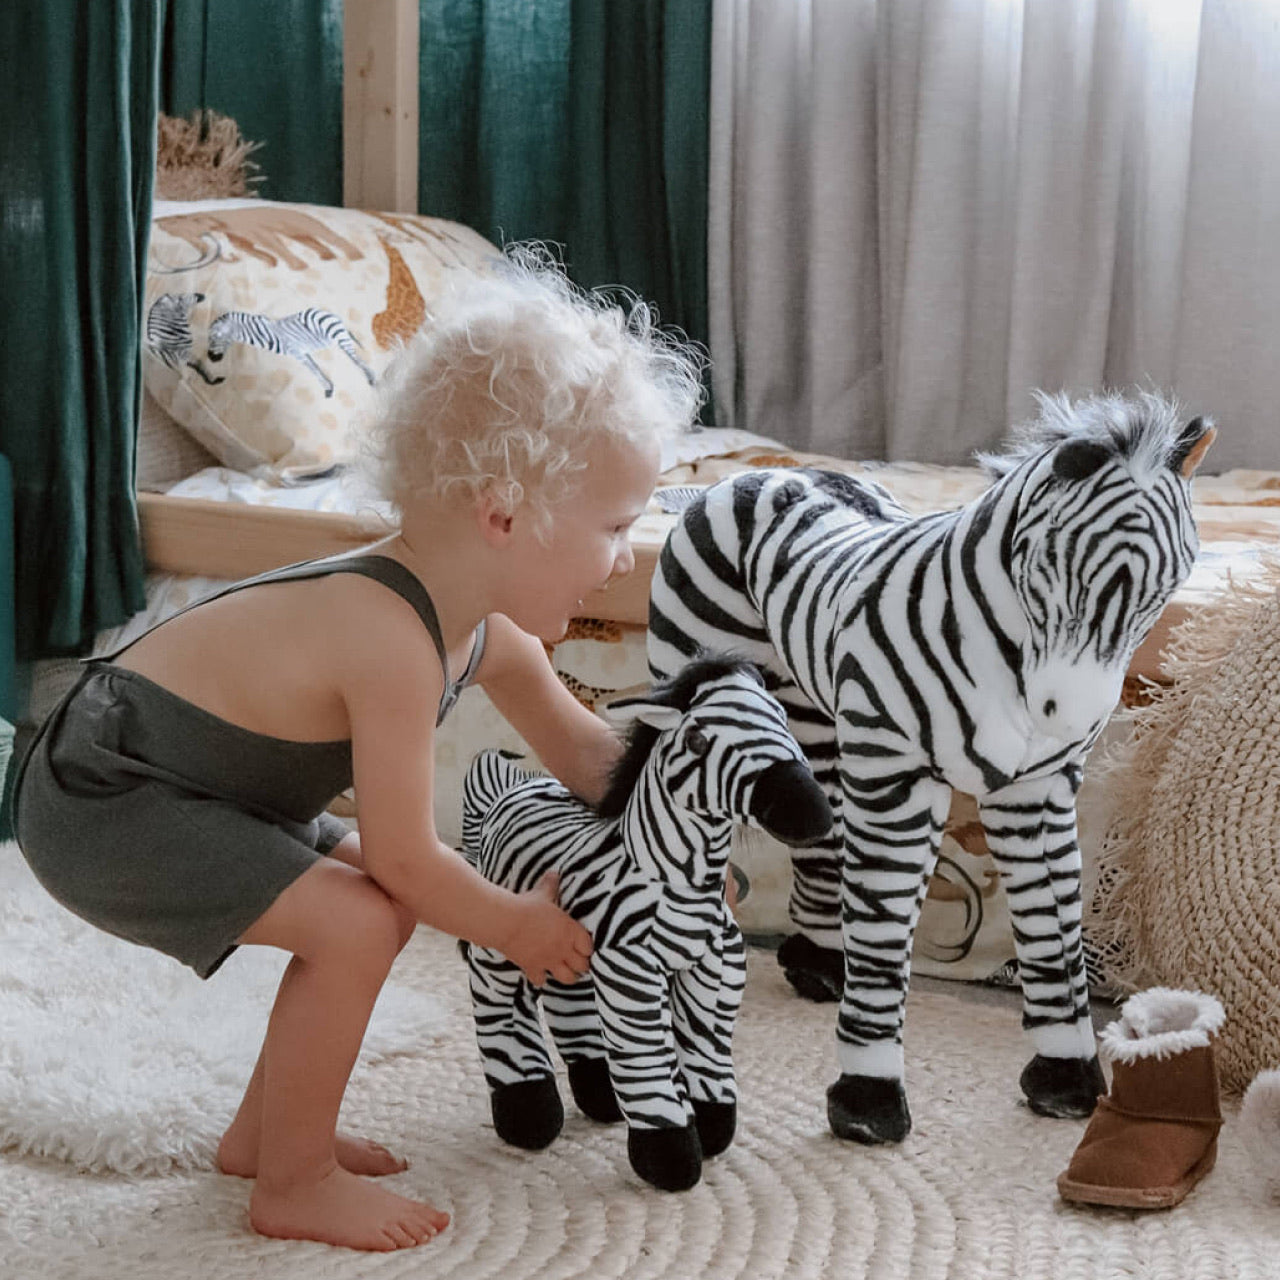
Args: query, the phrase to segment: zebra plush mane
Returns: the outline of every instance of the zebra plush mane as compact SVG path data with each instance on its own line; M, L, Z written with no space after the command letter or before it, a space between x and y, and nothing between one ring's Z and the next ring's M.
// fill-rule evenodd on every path
M1124 460L1136 483L1146 486L1164 469L1178 469L1194 445L1213 424L1200 416L1186 423L1182 407L1173 399L1145 391L1129 397L1114 393L1098 394L1072 402L1065 393L1052 394L1036 391L1039 416L1013 431L1004 451L977 453L976 460L994 480L1004 477L1026 461L1070 440L1079 447L1076 465L1085 465L1084 475L1111 458ZM1068 473L1063 478L1079 478Z
M621 816L661 732L638 718L629 724L622 754L610 773L605 793L593 808L602 817L612 819ZM725 655L707 655L692 660L670 679L655 685L649 695L649 699L682 711L690 710L701 684L738 672L749 672L759 678L758 669L747 660Z

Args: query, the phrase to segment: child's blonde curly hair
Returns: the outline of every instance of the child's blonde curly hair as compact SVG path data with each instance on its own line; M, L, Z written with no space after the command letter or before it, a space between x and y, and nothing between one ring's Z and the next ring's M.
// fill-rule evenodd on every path
M702 351L679 335L658 328L653 310L634 298L628 311L600 291L586 292L573 285L548 249L528 244L508 246L491 274L469 279L450 300L447 311L409 340L380 383L377 411L368 433L366 457L375 484L401 515L416 502L493 493L508 513L525 503L540 537L549 529L551 509L571 497L587 464L586 448L598 439L635 440L680 431L691 426L702 399Z

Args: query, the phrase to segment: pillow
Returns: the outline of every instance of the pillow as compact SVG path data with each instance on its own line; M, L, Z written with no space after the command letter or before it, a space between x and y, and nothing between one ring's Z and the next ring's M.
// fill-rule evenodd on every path
M137 432L135 487L138 492L164 492L181 480L206 468L217 465L217 460L160 407L150 393L144 389Z
M461 274L483 270L499 251L483 237L461 225L427 217L249 199L157 210L153 217L146 286L143 349L144 383L156 402L224 465L283 484L325 473L354 456L360 421L373 402L373 389L401 341L448 307L451 287Z

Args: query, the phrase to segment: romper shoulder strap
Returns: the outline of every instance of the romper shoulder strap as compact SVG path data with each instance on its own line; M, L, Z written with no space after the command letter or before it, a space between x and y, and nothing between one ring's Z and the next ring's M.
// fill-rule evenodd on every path
M332 560L289 567L299 572L280 571L285 580L329 575L333 573L355 573L374 579L394 592L414 608L437 649L445 679L448 685L448 661L441 628L433 602L427 590L412 572L399 562L389 557L375 554L365 554L338 560Z
M253 586L269 583L317 578L338 573L354 573L374 579L404 599L417 612L437 651L445 683L438 723L457 698L458 694L474 673L484 643L483 624L478 628L472 658L464 675L456 684L450 681L447 655L437 613L427 590L414 574L396 560L384 555L365 553L344 555L301 562L276 569L230 584L160 621L143 633L109 654L99 655L87 661L108 662L168 621L204 604Z

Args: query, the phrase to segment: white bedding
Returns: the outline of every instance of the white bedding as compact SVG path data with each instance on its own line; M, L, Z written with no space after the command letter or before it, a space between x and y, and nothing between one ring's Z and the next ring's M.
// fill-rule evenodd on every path
M307 510L354 513L368 509L385 515L390 511L363 479L357 467L295 485L281 486L225 467L213 466L195 473L166 489L170 495L233 502L242 502ZM784 449L779 442L746 431L727 428L701 427L662 440L660 467L662 472L751 448Z

